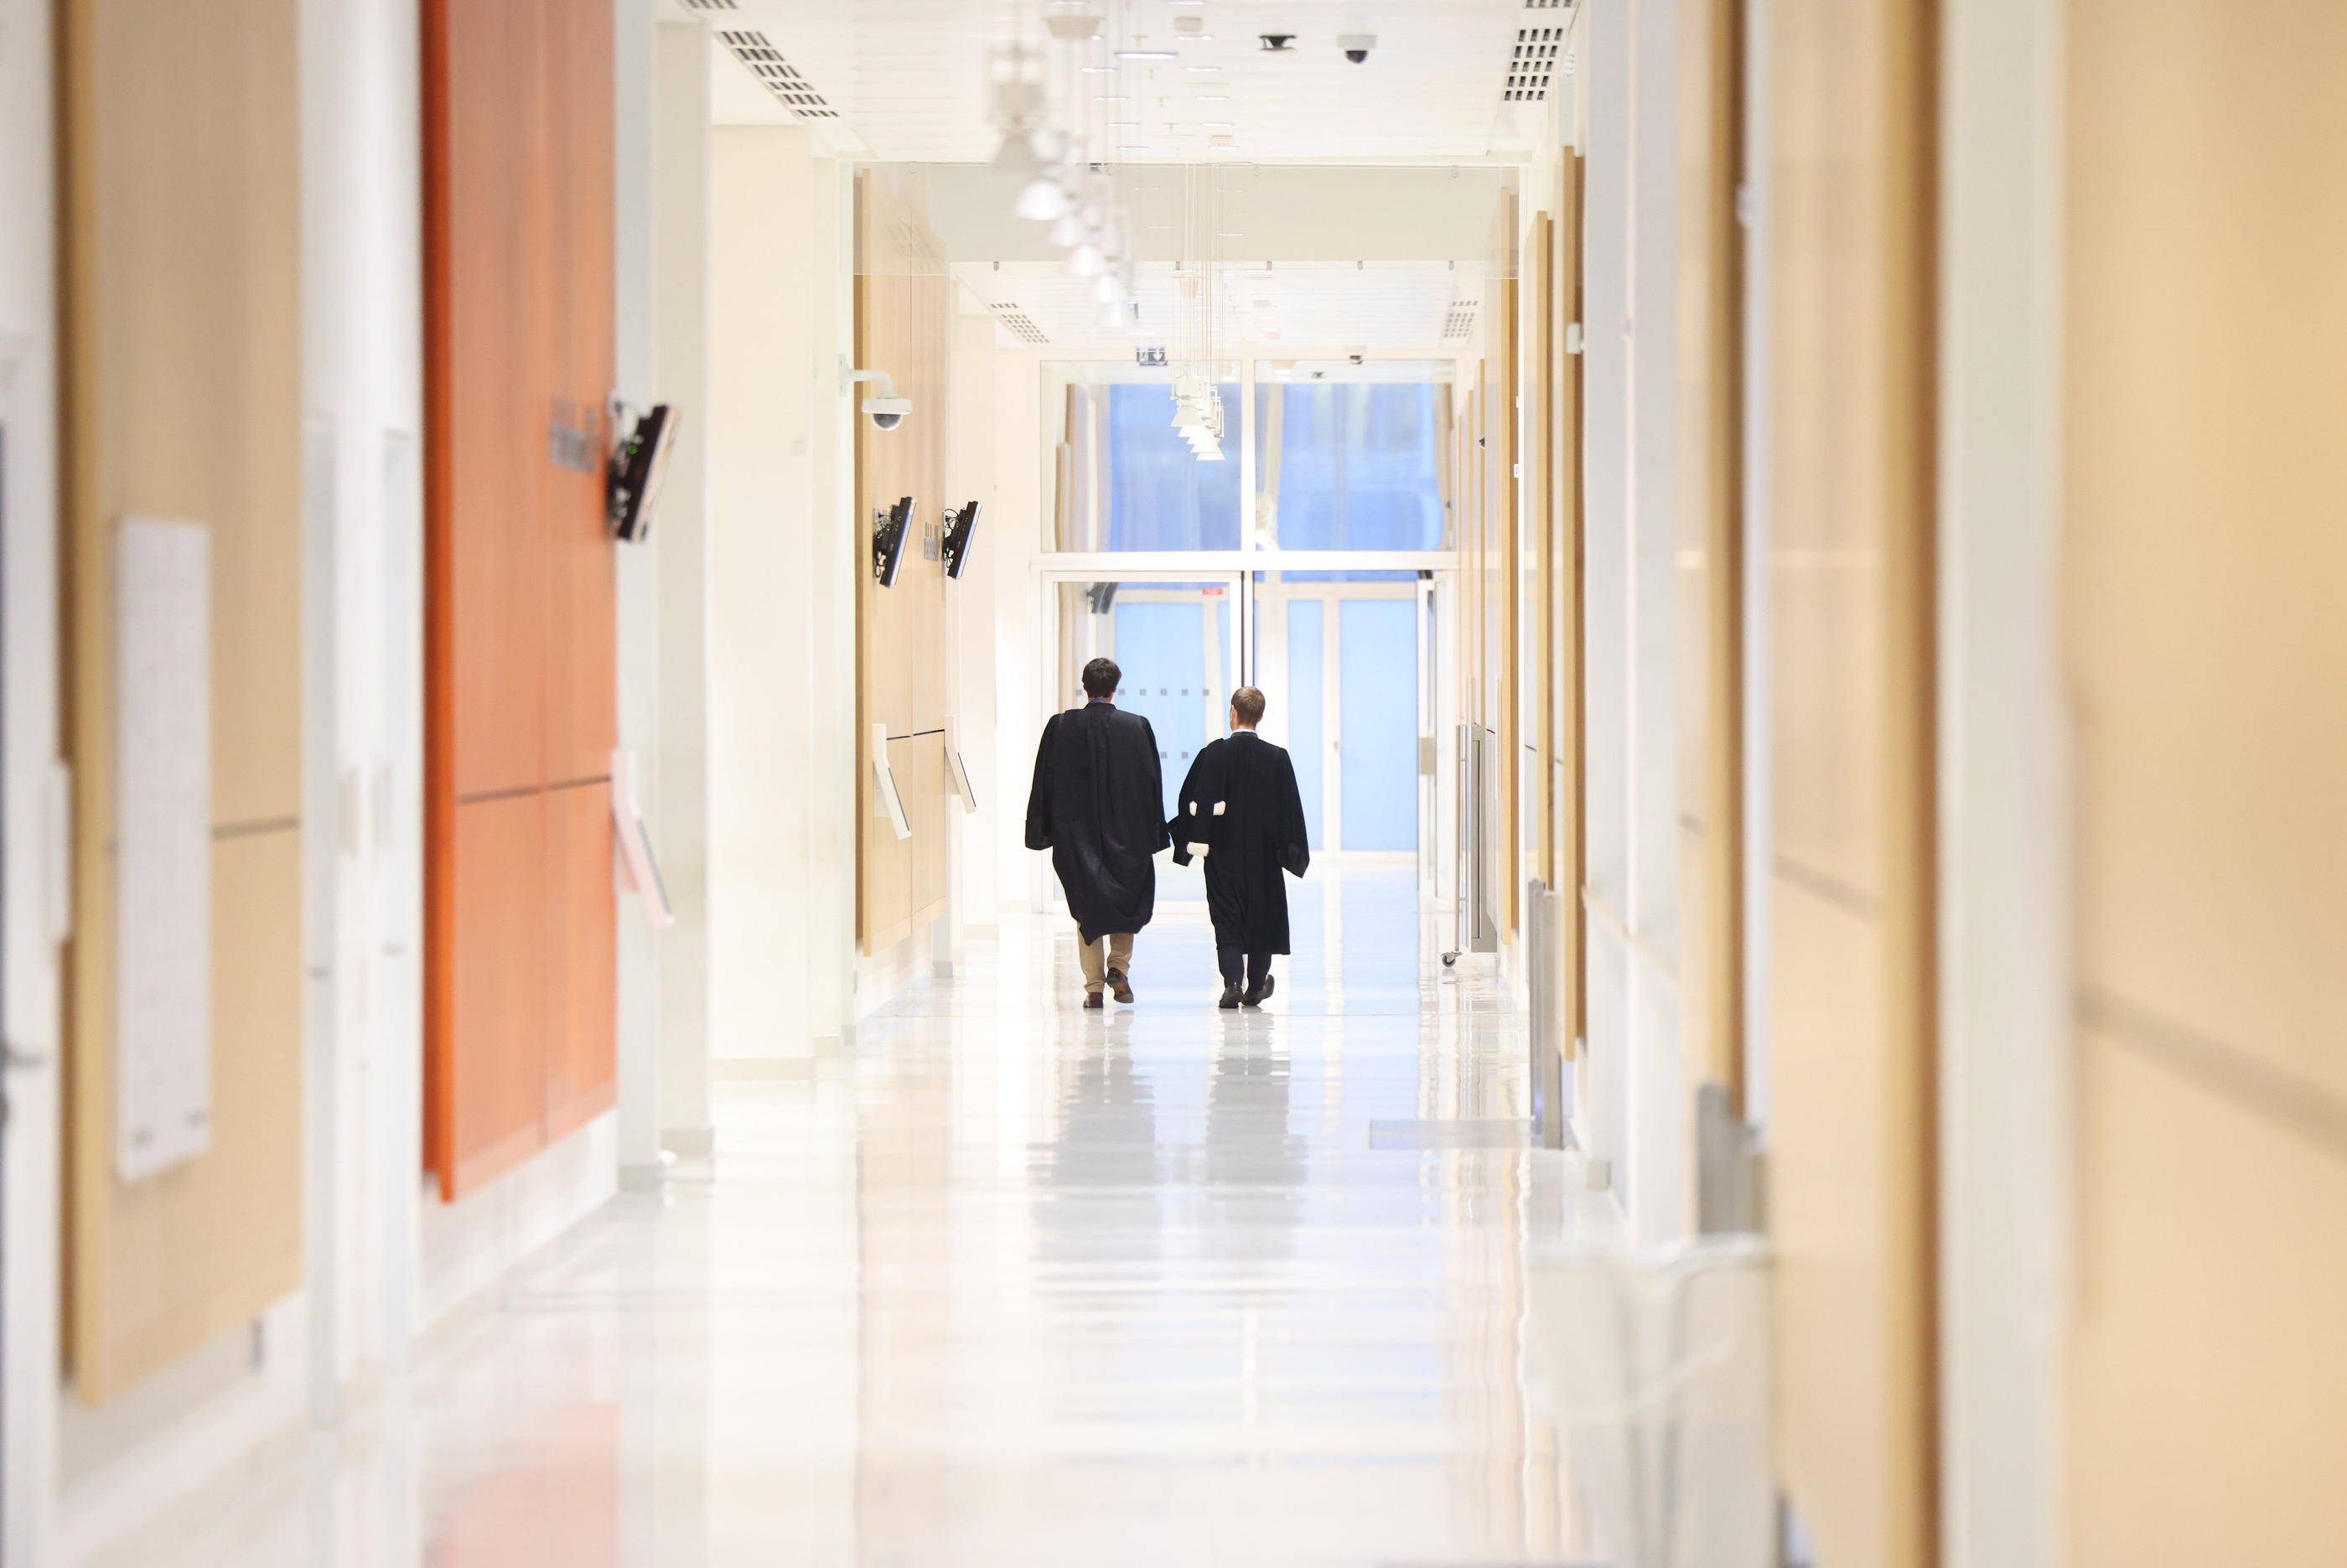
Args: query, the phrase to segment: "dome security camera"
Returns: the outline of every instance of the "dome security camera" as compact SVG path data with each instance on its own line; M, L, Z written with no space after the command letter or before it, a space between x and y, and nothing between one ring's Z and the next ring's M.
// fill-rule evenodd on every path
M911 400L897 395L888 374L885 372L854 369L842 359L842 391L851 390L857 383L873 383L877 395L862 400L861 412L871 419L876 428L884 431L896 429L914 411Z
M1339 48L1349 62L1357 65L1366 63L1377 42L1376 36L1368 34L1348 34L1339 36L1337 41Z

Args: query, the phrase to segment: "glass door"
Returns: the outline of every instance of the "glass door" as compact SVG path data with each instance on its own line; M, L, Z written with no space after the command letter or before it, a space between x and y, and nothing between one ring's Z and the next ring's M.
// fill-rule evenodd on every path
M1122 671L1116 704L1148 720L1156 736L1163 776L1164 814L1170 820L1180 784L1200 749L1227 733L1229 694L1247 679L1242 661L1241 575L1191 572L1124 576L1111 579L1052 573L1049 584L1056 614L1059 654L1053 667L1053 711L1081 706L1081 671L1092 658L1110 657ZM1163 856L1157 879L1160 898L1204 898L1200 867L1176 867Z

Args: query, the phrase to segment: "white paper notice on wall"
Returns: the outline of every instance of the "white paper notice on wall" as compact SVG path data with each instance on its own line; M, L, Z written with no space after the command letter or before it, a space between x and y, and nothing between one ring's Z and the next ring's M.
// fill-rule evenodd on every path
M211 1010L210 633L208 529L200 523L128 518L117 528L115 558L116 1044L114 1063L116 1170L124 1182L143 1179L209 1148Z

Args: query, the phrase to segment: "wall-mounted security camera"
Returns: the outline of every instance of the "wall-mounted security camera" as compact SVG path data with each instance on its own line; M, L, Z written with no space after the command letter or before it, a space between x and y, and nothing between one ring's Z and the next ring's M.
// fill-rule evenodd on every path
M1339 36L1337 41L1339 48L1349 62L1358 65L1366 62L1377 43L1376 36L1368 34L1348 34Z
M843 391L851 390L856 384L867 382L876 384L876 395L862 400L861 410L878 430L887 431L895 429L914 411L911 400L897 396L890 376L885 372L849 369L843 365Z
M1287 34L1266 33L1259 36L1262 50L1266 52L1293 52L1296 36Z

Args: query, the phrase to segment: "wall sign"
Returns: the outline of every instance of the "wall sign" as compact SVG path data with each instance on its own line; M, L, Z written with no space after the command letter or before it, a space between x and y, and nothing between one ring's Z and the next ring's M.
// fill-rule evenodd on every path
M122 1181L137 1181L204 1152L210 1143L211 1009L211 892L210 533L201 523L127 518L116 534L115 875L117 885L116 953L115 1163Z

